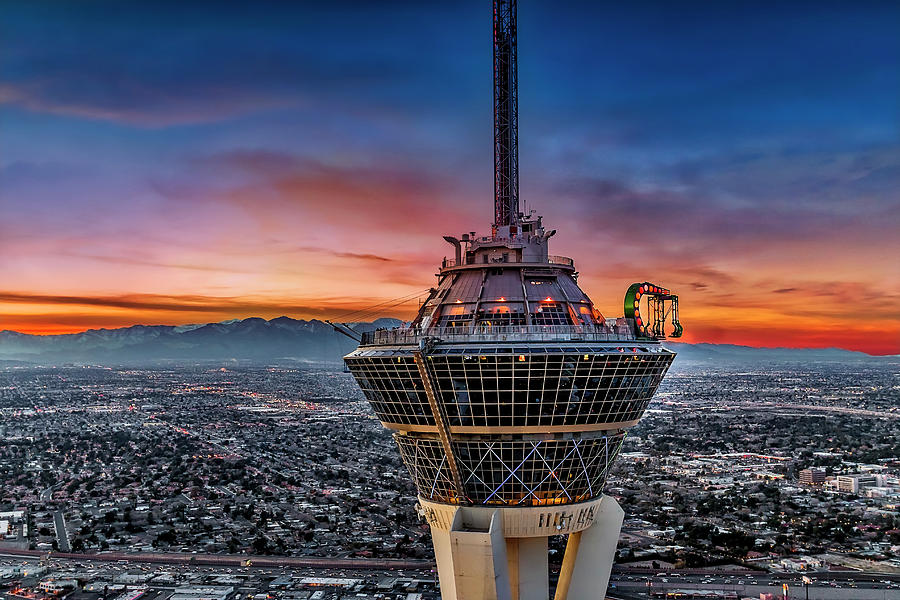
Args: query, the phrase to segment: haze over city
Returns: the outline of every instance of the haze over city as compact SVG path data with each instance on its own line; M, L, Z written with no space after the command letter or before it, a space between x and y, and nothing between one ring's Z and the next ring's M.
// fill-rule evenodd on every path
M483 1L444 4L344 3L331 7L301 3L206 4L4 3L0 35L0 273L0 328L31 333L59 333L136 324L183 324L249 317L331 318L431 286L436 259L449 252L440 235L489 229L492 186L489 27ZM648 3L627 5L536 3L520 14L520 121L522 200L561 233L553 251L577 259L583 286L603 313L618 317L627 284L651 278L680 292L686 341L769 346L840 347L878 354L900 354L900 231L898 112L898 5L886 2L771 5L764 12L752 3ZM386 310L384 316L411 318L415 300Z

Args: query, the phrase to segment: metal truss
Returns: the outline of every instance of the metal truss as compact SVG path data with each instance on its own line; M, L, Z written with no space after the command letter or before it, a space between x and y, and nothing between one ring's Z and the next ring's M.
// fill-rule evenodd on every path
M515 0L494 0L493 28L494 62L493 66L494 106L495 209L495 228L517 225L519 221L518 194L519 183L517 130L518 126L516 4Z
M426 499L443 502L502 505L508 506L562 504L585 501L602 493L609 467L620 449L624 434L588 438L537 440L474 440L454 441L453 446L465 496L457 499L452 476L440 441L434 438L395 435L403 459L421 496Z

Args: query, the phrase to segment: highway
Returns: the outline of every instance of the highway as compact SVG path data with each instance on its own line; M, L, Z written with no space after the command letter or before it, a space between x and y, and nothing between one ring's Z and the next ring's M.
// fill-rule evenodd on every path
M759 571L724 571L712 569L695 569L665 572L643 569L626 569L616 566L610 581L609 600L634 600L652 598L675 598L677 590L698 590L736 593L748 597L758 598L761 593L771 593L781 600L782 583L789 585L789 599L806 599L800 573L771 573ZM55 561L92 562L175 565L186 567L243 567L249 558L251 569L299 569L322 570L332 573L340 571L434 571L434 561L329 557L288 557L173 553L128 553L116 552L86 553L54 552L49 557ZM840 571L836 572L808 572L813 581L809 589L809 600L900 600L900 575ZM0 557L37 559L45 557L48 553L34 550L4 550Z
M806 599L806 592L800 580L801 574L744 573L740 575L715 574L711 571L706 574L674 575L627 575L618 572L611 577L609 599L631 600L653 598L680 597L675 595L678 591L695 590L724 593L731 592L740 597L759 598L761 593L773 593L777 599L782 600L782 584L786 583L789 588L788 599ZM900 600L900 576L869 574L854 572L824 572L807 574L814 582L809 587L809 600Z
M54 552L50 555L54 559L107 562L127 561L133 563L167 564L174 565L240 566L249 559L254 567L280 568L284 567L326 569L382 570L408 569L413 570L431 570L434 566L434 562L429 560L410 560L322 557L292 557L173 553L123 553L119 552L81 553ZM2 549L0 556L23 558L37 558L47 556L46 552L34 550L16 550Z

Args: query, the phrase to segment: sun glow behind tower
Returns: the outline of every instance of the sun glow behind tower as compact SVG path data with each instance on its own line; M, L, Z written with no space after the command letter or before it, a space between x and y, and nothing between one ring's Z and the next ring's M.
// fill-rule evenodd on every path
M545 229L541 216L519 210L517 116L516 5L513 0L494 0L494 150L495 172L494 221L490 235L480 236L473 232L444 237L455 253L442 261L436 285L409 326L364 334L359 347L344 359L383 425L391 430L418 492L419 509L431 526L443 599L489 598L546 599L549 594L547 540L550 535L569 535L555 598L595 598L606 586L624 513L614 500L602 494L608 471L622 444L626 429L637 423L675 356L661 345L666 320L672 320L674 337L682 333L677 318L677 295L650 282L633 284L625 296L625 317L606 320L578 285L574 260L549 254L549 240L557 231Z

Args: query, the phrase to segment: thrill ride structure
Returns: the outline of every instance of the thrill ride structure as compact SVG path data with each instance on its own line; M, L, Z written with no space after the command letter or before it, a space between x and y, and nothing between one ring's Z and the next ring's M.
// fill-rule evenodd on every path
M671 318L673 330L669 337L677 338L682 335L683 329L678 317L678 296L673 294L669 290L650 283L646 282L632 284L626 292L624 309L626 318L633 324L636 335L651 336L657 338L665 338L665 324L667 317ZM646 298L648 310L642 317L640 310L642 297Z
M362 333L359 346L344 359L382 424L391 430L418 492L418 509L431 528L443 599L548 599L548 541L551 535L569 536L555 594L556 600L598 598L606 588L624 513L614 499L602 494L608 471L622 444L627 429L638 422L676 354L662 347L664 321L669 317L678 336L677 297L655 284L636 284L627 291L625 317L606 320L578 285L574 260L549 254L548 244L555 231L545 229L540 216L520 212L518 198L516 31L516 0L494 0L494 147L495 169L494 219L489 236L471 233L445 238L455 252L441 264L437 282L413 321L403 327Z

